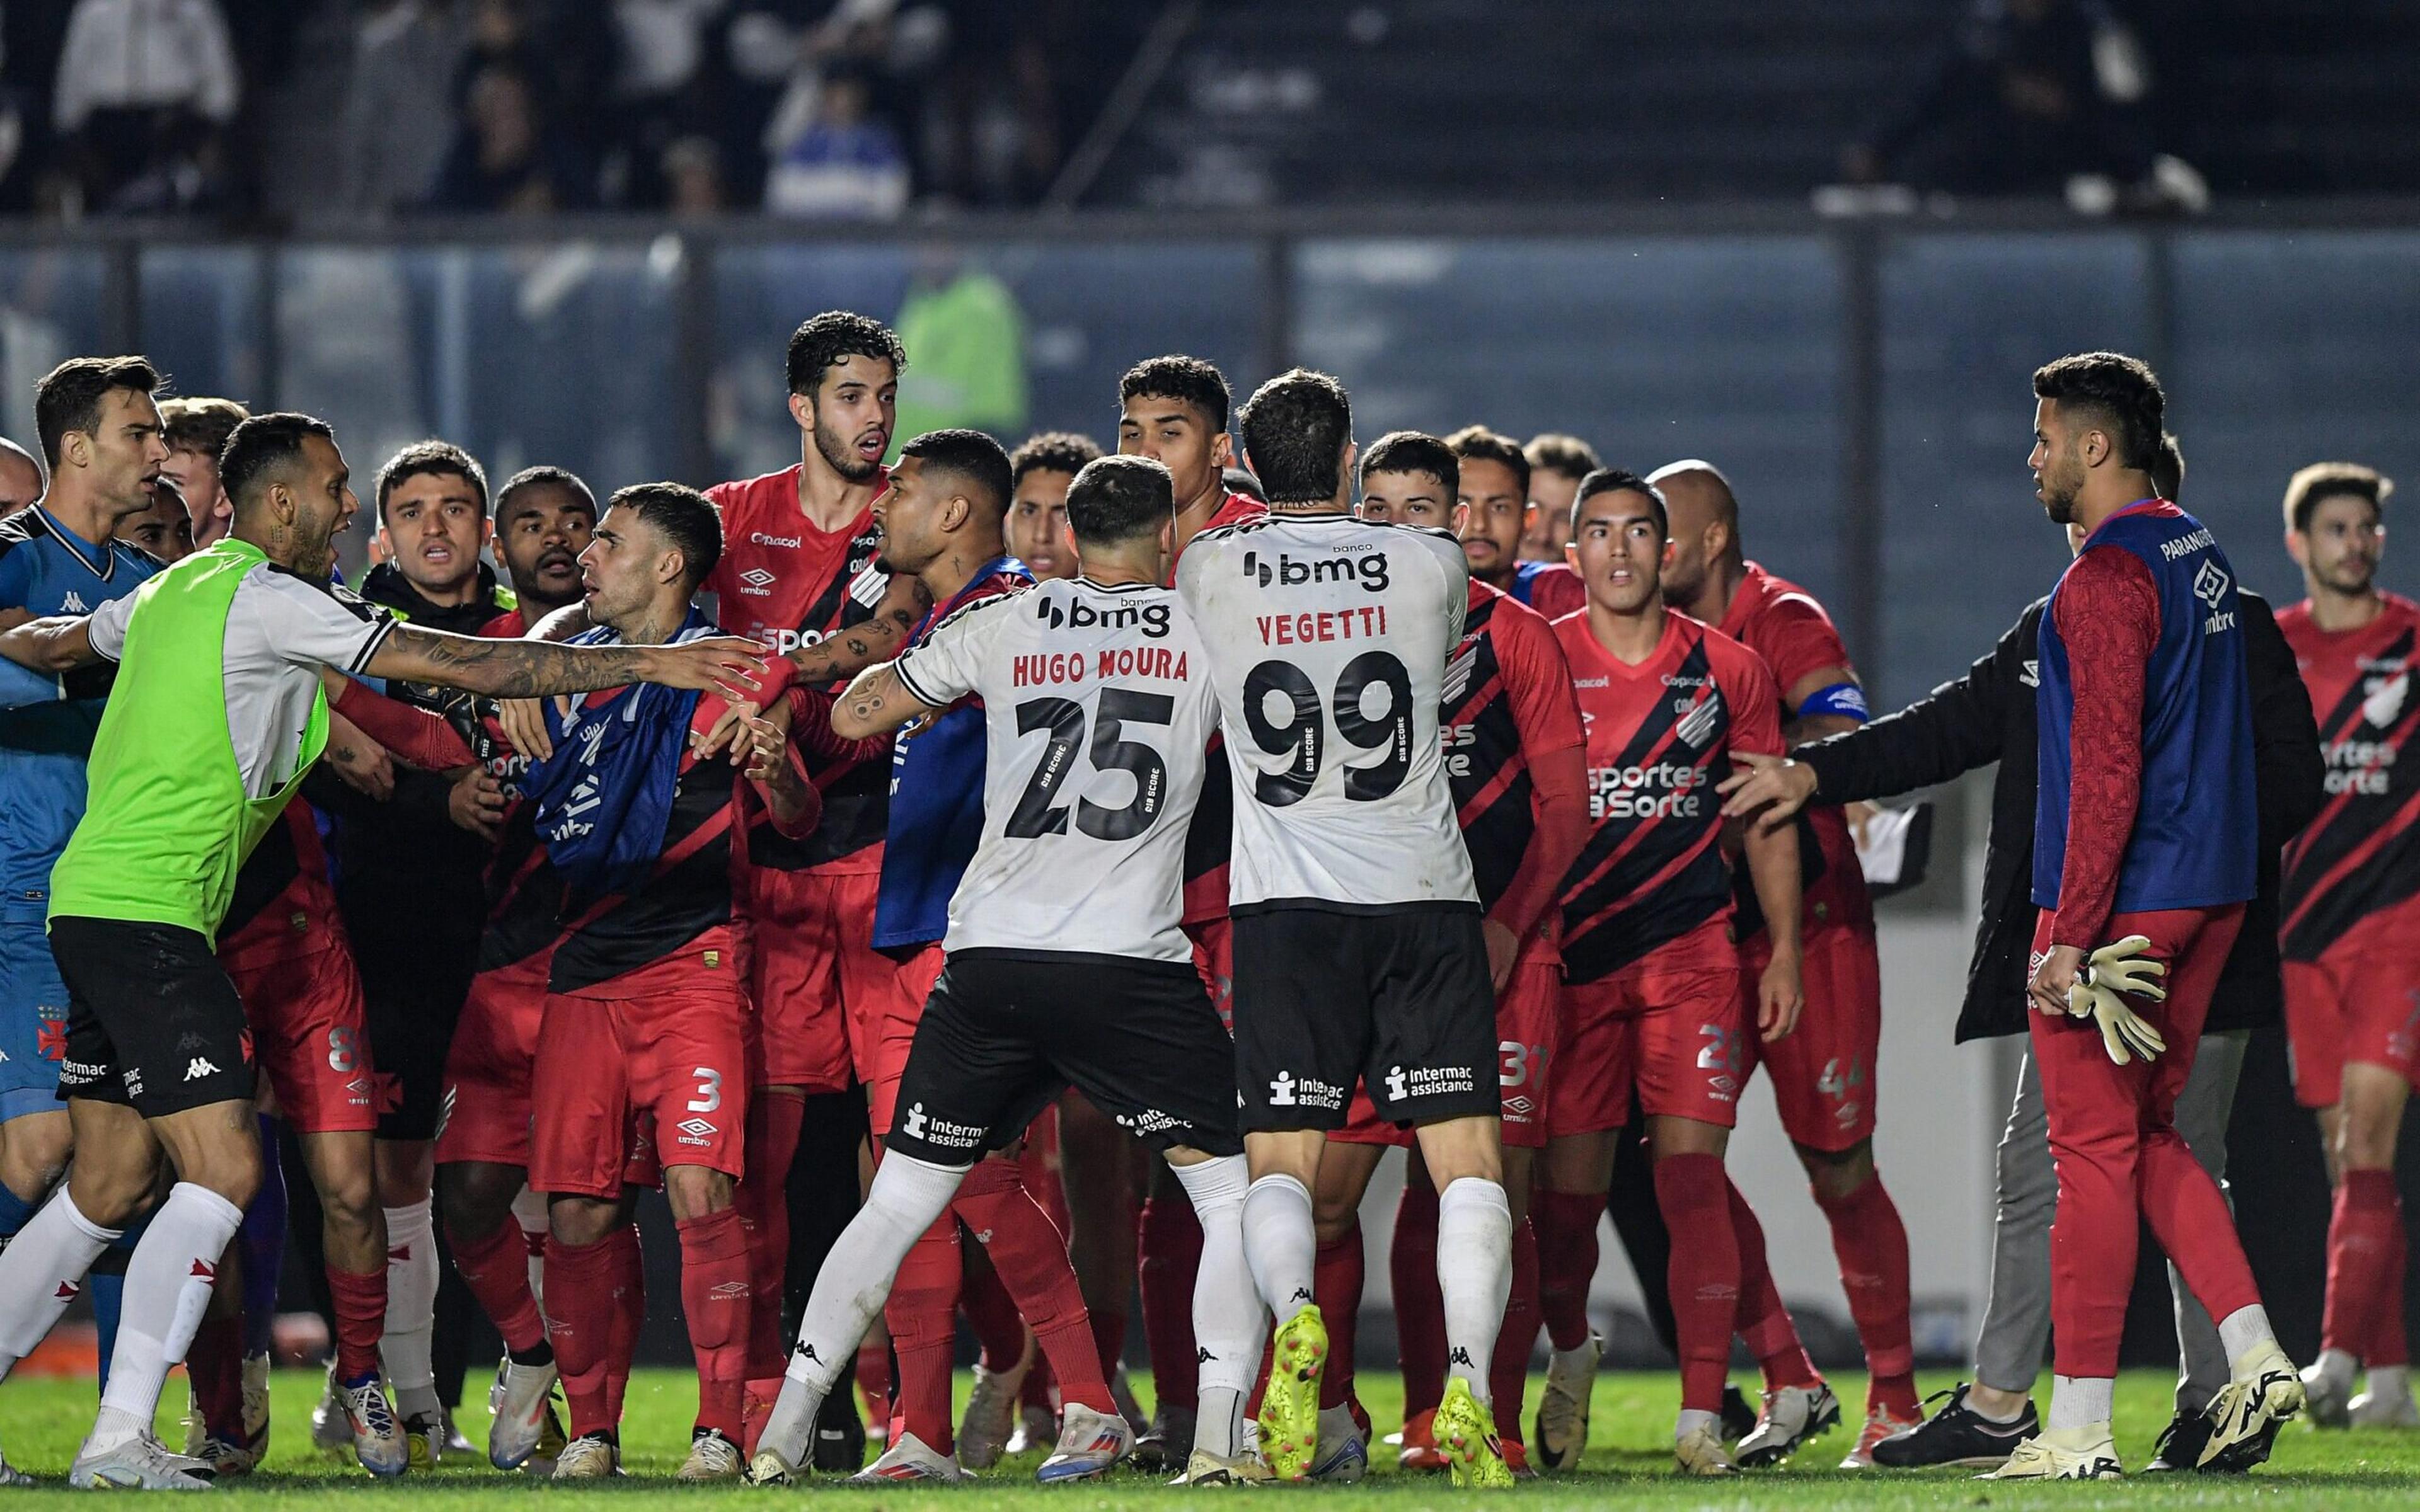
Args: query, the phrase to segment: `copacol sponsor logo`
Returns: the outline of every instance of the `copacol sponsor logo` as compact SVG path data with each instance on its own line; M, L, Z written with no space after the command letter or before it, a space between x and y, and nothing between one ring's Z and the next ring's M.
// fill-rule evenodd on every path
M1263 586L1295 586L1326 583L1357 584L1368 593L1384 592L1389 585L1389 570L1387 556L1382 552L1356 556L1342 553L1320 560L1299 561L1281 551L1273 563L1264 559L1257 550L1247 551L1242 563L1244 573Z
M1078 598L1063 602L1049 595L1039 595L1036 618L1045 622L1051 629L1073 628L1139 629L1146 638L1160 639L1170 633L1171 612L1168 603L1158 602L1143 605L1128 604L1096 607Z

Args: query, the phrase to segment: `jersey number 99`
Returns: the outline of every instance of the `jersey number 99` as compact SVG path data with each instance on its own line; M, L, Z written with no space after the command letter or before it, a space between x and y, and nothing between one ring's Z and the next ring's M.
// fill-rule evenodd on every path
M1349 746L1385 753L1375 764L1343 767L1344 793L1349 800L1372 801L1387 797L1401 785L1410 767L1413 738L1413 696L1409 673L1393 654L1373 650L1355 657L1343 668L1326 709L1338 733ZM1322 767L1326 722L1317 688L1304 671L1290 663L1271 659L1253 667L1244 684L1244 712L1254 744L1266 754L1287 758L1283 768L1255 775L1254 795L1266 807L1286 807L1301 801L1312 789ZM1365 697L1373 687L1385 692L1383 706L1374 716L1364 711ZM1287 717L1273 720L1268 714L1273 693L1283 701Z

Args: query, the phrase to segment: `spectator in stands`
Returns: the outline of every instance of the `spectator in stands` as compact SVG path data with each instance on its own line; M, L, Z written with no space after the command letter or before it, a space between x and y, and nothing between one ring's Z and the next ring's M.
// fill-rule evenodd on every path
M523 76L537 117L549 133L582 147L610 140L613 85L618 73L619 30L599 20L600 8L589 0L471 0L471 42L457 66L453 93L456 109L465 109L476 82L491 68L501 65ZM594 180L578 196L583 204L595 200Z
M0 518L4 518L28 506L40 498L45 489L41 466L31 454L11 440L0 439Z
M1922 189L1984 195L2064 193L2074 176L2098 176L2127 183L2144 181L2154 168L2142 103L2150 89L2148 64L2132 32L2099 0L1975 0L1956 43L1917 92L1899 104L1844 155L1844 170L1854 181L1893 178Z
M463 14L447 0L371 0L355 23L350 73L344 110L342 205L351 211L379 215L414 207L427 199L445 161L456 129L456 116L448 91L468 39Z
M843 67L821 79L813 120L774 152L765 194L765 208L776 215L875 220L894 220L906 209L912 182L906 149L889 123L870 113L870 82L859 69Z
M225 133L241 102L241 85L225 17L215 0L75 0L62 49L52 102L54 126L70 157L74 208L151 212L207 207L226 190Z
M505 63L486 67L473 81L465 101L461 127L442 166L429 202L432 208L459 212L542 213L589 208L593 202L593 175L566 136L540 116L537 92L528 74Z
M693 133L674 141L661 154L661 175L666 187L667 208L675 214L690 215L714 214L727 208L721 151L713 138Z
M684 138L713 133L724 92L720 52L711 46L730 0L613 0L613 18L619 38L621 61L611 116L614 135L605 162L606 199L625 207L653 208L668 206L672 197L670 148Z

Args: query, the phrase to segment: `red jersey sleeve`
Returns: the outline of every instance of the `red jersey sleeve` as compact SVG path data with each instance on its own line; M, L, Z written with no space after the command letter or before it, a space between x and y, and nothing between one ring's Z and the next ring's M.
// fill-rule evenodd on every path
M1539 753L1585 745L1584 726L1570 668L1561 644L1543 615L1510 600L1498 605L1491 622L1498 664L1502 669L1524 750L1533 764Z
M1585 841L1590 827L1586 801L1586 738L1576 692L1562 645L1544 619L1508 597L1498 603L1488 624L1531 781L1534 830L1521 864L1497 903L1493 918L1515 933L1525 937L1545 918L1556 889Z
M1568 565L1551 565L1536 575L1532 580L1530 607L1543 617L1550 621L1586 608L1587 597L1584 580Z
M2149 662L2159 637L2162 620L2158 591L2147 563L2129 550L2106 546L2087 549L2070 569L2054 601L2058 636L2066 648L2072 687L2069 826L2052 944L2091 950L2104 944L2125 851L2139 809L2142 764L2142 720Z
M1780 699L1774 676L1761 659L1741 643L1710 630L1709 662L1730 716L1728 747L1730 751L1776 756L1784 755L1779 716Z
M1832 668L1854 670L1838 629L1823 608L1808 594L1793 588L1776 593L1756 617L1752 647L1766 663L1780 692L1784 695L1810 674Z
M737 538L749 492L746 482L733 481L716 485L705 490L706 498L716 506L720 515L723 540L727 543ZM720 554L715 566L699 586L699 592L715 594L720 602L730 604L737 594L733 553L726 549Z

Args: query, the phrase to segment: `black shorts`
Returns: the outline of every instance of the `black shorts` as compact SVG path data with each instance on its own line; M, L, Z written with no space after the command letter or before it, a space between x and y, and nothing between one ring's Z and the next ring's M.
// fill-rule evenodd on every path
M1379 912L1348 912L1289 903L1233 916L1233 1047L1246 1131L1334 1130L1345 1125L1356 1081L1364 1083L1380 1118L1398 1124L1500 1114L1496 1010L1480 913L1473 905L1421 905Z
M242 1002L203 934L173 924L57 917L51 921L49 943L69 995L66 1050L60 1068L58 1097L120 1103L149 1119L225 1101L251 1102L256 1090L253 1046Z
M1085 953L972 949L951 953L923 1011L897 1094L889 1149L943 1165L966 1165L983 1152L1014 1143L1041 1111L1071 1085L1123 1127L1161 1149L1179 1145L1218 1156L1239 1153L1232 1046L1193 964Z
M471 974L449 960L433 968L411 973L362 962L366 1034L380 1079L389 1083L391 1102L380 1113L375 1137L383 1140L415 1141L435 1139L441 1120L445 1065L470 985Z

